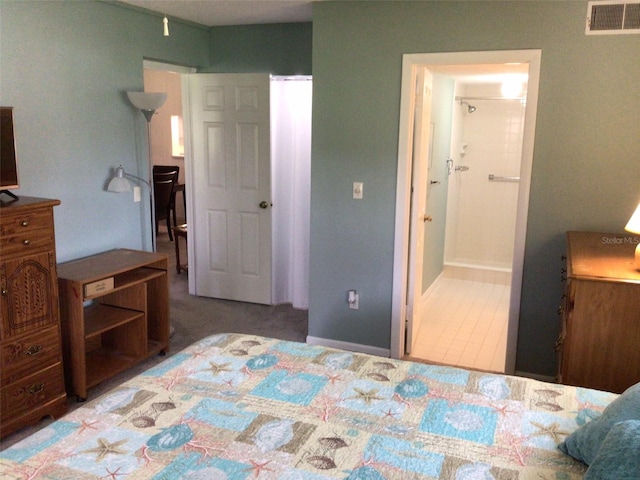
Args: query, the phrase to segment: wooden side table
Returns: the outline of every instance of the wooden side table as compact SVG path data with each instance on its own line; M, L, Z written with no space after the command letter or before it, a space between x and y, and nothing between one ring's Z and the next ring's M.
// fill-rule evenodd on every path
M75 393L80 401L86 399L89 388L138 363L155 354L163 354L169 350L169 338L170 334L169 315L168 256L163 254L124 249L118 249L58 265L58 276L65 371L71 392Z
M176 269L178 274L180 274L182 270L188 271L188 263L182 264L180 258L179 237L185 238L185 248L187 248L187 224L183 224L173 228L175 236L175 245L176 265Z

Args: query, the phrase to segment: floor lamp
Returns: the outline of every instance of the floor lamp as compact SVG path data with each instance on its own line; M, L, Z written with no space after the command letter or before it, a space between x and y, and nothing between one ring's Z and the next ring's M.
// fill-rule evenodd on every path
M152 251L156 252L155 217L154 186L152 168L153 168L151 152L150 123L155 111L163 105L167 97L167 93L137 92L127 92L128 99L133 105L141 111L145 118L147 123L148 157L148 174L150 194L151 231L152 247Z

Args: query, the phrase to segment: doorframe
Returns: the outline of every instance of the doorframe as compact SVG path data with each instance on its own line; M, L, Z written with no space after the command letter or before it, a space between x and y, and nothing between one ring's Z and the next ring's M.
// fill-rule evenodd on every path
M520 303L532 165L535 135L541 56L542 52L540 49L518 50L437 53L403 54L399 131L394 254L390 353L392 358L401 358L405 353L405 323L407 307L407 285L410 236L409 224L410 220L412 163L411 152L411 113L413 106L413 71L420 66L434 65L494 64L503 63L529 63L529 77L525 118L515 234L505 366L505 373L513 374L515 369Z
M191 140L192 125L191 124L191 115L189 77L198 73L190 72L181 74L181 92L184 146L185 170L186 208L185 217L192 220L195 200L193 184L194 183L193 172L193 146ZM195 274L188 275L188 293L195 296L196 288ZM195 252L195 242L194 235L187 235L187 252ZM188 271L195 272L194 255L187 255L187 263ZM191 220L187 223L195 223Z

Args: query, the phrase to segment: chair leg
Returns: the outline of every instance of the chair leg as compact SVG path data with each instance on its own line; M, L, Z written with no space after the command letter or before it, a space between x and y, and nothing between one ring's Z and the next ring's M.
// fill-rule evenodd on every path
M172 241L174 240L173 238L172 229L170 223L170 216L168 211L166 219L168 234L171 242Z
M177 227L177 219L175 203L174 202L172 210L173 216L173 221L174 227Z
M179 245L178 238L179 238L177 234L175 236L175 248L176 262L176 266L177 274L181 274L180 257Z

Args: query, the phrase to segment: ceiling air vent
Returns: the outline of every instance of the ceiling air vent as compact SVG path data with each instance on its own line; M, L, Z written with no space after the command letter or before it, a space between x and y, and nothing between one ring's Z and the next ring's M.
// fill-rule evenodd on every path
M588 7L586 23L586 35L611 34L640 34L640 1L627 1L603 0L601 1L592 1L588 2Z

